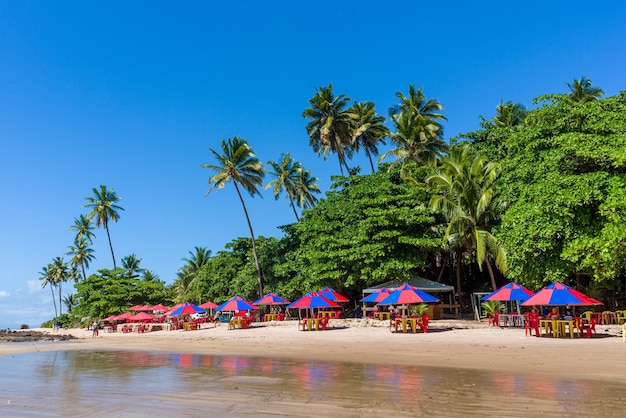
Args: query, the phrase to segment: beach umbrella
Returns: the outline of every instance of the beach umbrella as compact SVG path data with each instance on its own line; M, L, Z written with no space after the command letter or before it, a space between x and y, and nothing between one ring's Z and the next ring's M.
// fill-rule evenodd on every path
M198 306L194 304L187 302L181 306L169 312L168 315L173 316L177 316L196 313L202 313L206 312L205 309L201 308Z
M259 308L245 299L239 296L234 296L214 309L219 312L236 311L255 310Z
M405 283L393 291L385 298L377 304L382 305L394 305L407 304L430 303L439 302L439 299L408 284Z
M152 306L151 310L153 311L160 312L166 312L170 310L170 308L161 304L157 304L157 305Z
M199 305L198 306L205 309L213 309L217 307L218 305L212 302L208 301L204 303Z
M133 317L133 314L126 312L116 317L115 316L116 320L120 320L125 321Z
M382 288L377 290L369 295L361 299L360 301L363 302L377 303L381 301L388 296L391 292L392 291L386 288Z
M287 306L288 309L293 308L303 309L312 308L336 308L341 306L336 303L315 292L310 292L299 299Z
M129 319L133 321L142 322L146 322L155 321L156 317L146 312L140 312L130 317Z
M486 301L490 300L499 301L525 301L534 295L534 293L523 286L514 283L510 283L504 286L503 286L490 294L485 296L480 299Z
M104 318L103 321L108 321L106 322L113 321L114 321L118 319L119 318L115 315L111 315L111 316Z
M555 282L542 289L533 296L522 303L522 306L532 306L541 305L545 306L550 305L564 305L581 306L602 305L602 302L588 296L568 286L558 282Z
M270 292L264 296L260 298L253 303L256 305L280 305L289 304L290 302L276 294Z
M130 311L148 311L152 310L152 307L148 305L136 305L129 308L127 309Z
M320 290L317 293L329 300L340 303L343 302L348 302L349 300L344 296L340 294L333 289L328 287L325 288Z

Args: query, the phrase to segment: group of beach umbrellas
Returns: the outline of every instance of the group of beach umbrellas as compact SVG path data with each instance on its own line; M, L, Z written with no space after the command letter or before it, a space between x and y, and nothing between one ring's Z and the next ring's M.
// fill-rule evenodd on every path
M565 305L572 306L582 306L601 305L601 302L582 293L568 286L558 282L555 282L543 288L535 294L523 286L511 282L480 299L486 301L492 300L497 301L517 301L522 302L520 306L561 306Z

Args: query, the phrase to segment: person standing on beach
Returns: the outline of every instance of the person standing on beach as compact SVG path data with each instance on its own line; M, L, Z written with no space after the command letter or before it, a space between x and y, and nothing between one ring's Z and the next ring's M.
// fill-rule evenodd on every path
M92 338L96 338L98 335L98 322L96 321L94 321L92 325Z

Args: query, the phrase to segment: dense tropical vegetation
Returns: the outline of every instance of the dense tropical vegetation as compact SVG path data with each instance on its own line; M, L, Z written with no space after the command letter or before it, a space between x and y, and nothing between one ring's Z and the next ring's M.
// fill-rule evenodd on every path
M302 115L307 121L306 129L313 152L325 158L332 153L338 158L340 172L322 199L316 177L285 150L278 161L267 161L267 172L247 141L238 137L222 140L220 150L209 148L217 163L201 166L213 171L207 194L230 183L235 187L251 236L234 238L216 253L197 245L184 260L173 283L166 285L154 272L140 267L141 260L134 253L122 259L122 267L117 269L108 227L110 222L119 220L118 196L105 185L93 190L93 197L87 198L90 212L75 219L76 240L69 247L70 262L57 257L40 271L41 285L50 288L56 315L62 315L61 283L74 280L76 293L64 302L74 318L100 317L121 311L134 304L221 301L236 293L251 300L270 290L291 298L328 285L357 299L362 288L397 278L407 279L419 275L456 286L458 299L466 305L469 292L490 290L511 280L535 289L555 280L572 284L614 304L615 295L624 295L624 276L626 269L626 97L626 91L609 98L586 77L567 84L570 92L540 96L529 110L518 102L500 101L492 118L480 117L480 129L446 141L443 136L444 108L437 100L427 98L422 87L409 86L408 93L396 93L398 103L389 110L389 122L375 111L375 103L355 101L351 107L347 96L334 93L332 85L318 88ZM264 186L277 200L283 193L295 216L280 221L283 237L256 237L241 190L255 197ZM106 228L114 268L86 274L95 256L91 246L94 226ZM361 174L361 167L350 167L348 161L359 152L368 157L371 173ZM388 143L392 149L379 155L379 147ZM266 173L272 178L263 185Z

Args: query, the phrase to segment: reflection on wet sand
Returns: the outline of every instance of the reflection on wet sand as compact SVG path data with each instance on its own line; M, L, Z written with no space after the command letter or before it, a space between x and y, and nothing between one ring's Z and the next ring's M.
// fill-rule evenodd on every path
M194 354L171 354L140 351L107 351L103 352L55 351L0 358L0 366L3 371L0 410L1 416L57 416L114 415L128 417L153 416L169 413L178 415L231 416L251 415L258 416L392 416L397 417L423 415L444 416L480 415L516 416L557 415L580 416L621 416L625 413L626 385L595 381L547 379L540 377L423 367L272 359L234 356L213 356Z

